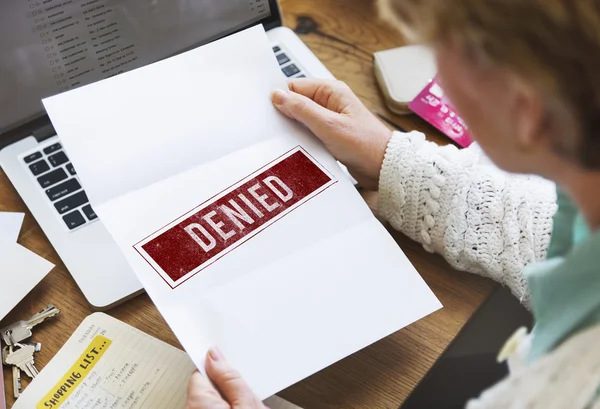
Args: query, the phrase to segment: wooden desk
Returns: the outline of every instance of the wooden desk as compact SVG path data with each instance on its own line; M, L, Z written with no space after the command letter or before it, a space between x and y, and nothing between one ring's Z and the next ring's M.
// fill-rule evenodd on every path
M281 396L306 408L396 408L408 395L494 286L493 282L468 274L454 271L439 257L427 253L418 245L399 234L393 233L398 243L445 306L442 310L394 334L284 391ZM414 117L404 118L395 116L385 109L373 75L372 52L403 45L397 33L377 20L372 0L282 0L285 24L298 32L305 41L336 77L348 83L369 107L407 128L424 131L432 139L442 143L447 142L428 125ZM0 211L13 211L26 212L25 222L19 240L21 244L56 264L56 268L0 323L0 327L29 316L51 302L62 309L60 317L38 328L33 338L43 343L43 349L36 357L37 366L42 369L59 349L85 317L93 312L40 228L4 174L0 170ZM146 294L110 310L109 314L173 345L180 345ZM11 371L4 369L6 391L12 392ZM373 194L365 192L365 198L372 204L375 200ZM9 408L13 402L12 396L8 396ZM24 387L28 384L24 377Z

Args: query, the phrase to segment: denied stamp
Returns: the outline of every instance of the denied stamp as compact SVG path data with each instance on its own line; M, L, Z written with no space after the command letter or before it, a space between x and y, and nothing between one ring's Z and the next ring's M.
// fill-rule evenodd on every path
M146 260L171 288L175 288L276 222L337 182L334 177L302 148L298 146L190 211L133 246L138 253Z

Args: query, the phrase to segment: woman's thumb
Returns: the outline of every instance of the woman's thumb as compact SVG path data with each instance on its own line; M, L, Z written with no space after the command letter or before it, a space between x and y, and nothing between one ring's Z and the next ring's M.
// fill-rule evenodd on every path
M334 113L318 104L305 96L288 90L275 90L272 95L272 99L274 106L287 116L300 122L307 126L314 133L318 136L323 130L323 126L331 122L330 120Z

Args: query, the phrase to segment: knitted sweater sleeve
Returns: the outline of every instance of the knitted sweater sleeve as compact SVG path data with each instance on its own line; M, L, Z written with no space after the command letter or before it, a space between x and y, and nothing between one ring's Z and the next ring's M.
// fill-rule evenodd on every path
M422 244L427 251L440 253L454 268L488 277L508 286L523 303L528 304L528 293L526 283L521 273L524 266L545 257L550 239L553 215L556 210L556 195L554 183L538 177L521 175L510 175L496 168L476 145L460 150L453 146L442 147L425 140L424 134L414 132L406 134L395 132L388 146L380 175L378 213L396 229Z

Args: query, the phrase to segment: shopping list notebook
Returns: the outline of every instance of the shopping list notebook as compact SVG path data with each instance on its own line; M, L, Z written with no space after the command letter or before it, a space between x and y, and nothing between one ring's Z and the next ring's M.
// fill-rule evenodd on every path
M181 409L185 407L188 381L195 368L186 353L103 313L96 313L87 317L53 359L32 382L17 401L13 409L139 408L150 409Z
M96 212L116 240L143 285L198 368L202 370L207 349L216 344L263 399L440 308L439 302L371 211L329 153L306 129L280 114L271 104L270 94L274 89L287 87L261 25L178 56L43 101L46 109L76 168Z

